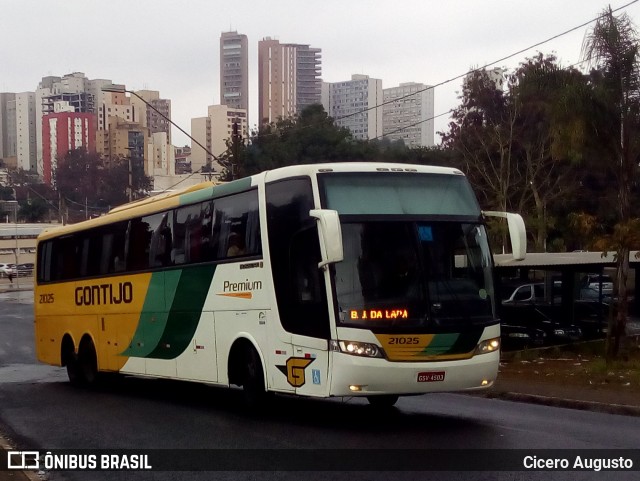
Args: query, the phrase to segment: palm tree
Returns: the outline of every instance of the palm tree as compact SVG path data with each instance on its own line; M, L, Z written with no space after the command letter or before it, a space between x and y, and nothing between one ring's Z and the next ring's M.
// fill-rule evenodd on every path
M614 16L612 9L608 6L585 37L583 45L582 56L593 68L591 75L597 107L603 115L598 126L599 138L608 167L615 173L617 184L617 221L608 249L616 250L617 266L616 282L619 304L615 319L610 319L607 342L607 359L610 360L618 356L624 337L628 310L627 285L629 270L629 256L634 236L632 227L636 224L631 217L631 205L630 198L633 180L636 174L640 149L638 140L640 132L640 74L638 33L627 15Z

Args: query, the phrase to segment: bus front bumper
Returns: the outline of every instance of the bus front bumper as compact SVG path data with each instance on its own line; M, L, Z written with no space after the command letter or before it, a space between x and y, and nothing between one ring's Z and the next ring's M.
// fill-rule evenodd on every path
M463 391L490 388L495 381L498 372L500 353L496 352L481 354L465 360L429 362L391 362L385 359L360 357L342 353L334 352L331 382L330 396L363 396L387 394L422 394L432 392Z

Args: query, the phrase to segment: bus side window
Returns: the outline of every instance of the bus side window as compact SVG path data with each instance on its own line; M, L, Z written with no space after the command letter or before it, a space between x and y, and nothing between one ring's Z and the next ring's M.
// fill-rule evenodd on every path
M165 213L147 217L143 221L145 220L149 223L149 227L152 231L149 248L149 267L160 267L167 266L171 264L170 258L172 241L172 231L173 217L172 212L165 212Z
M99 269L101 274L106 274L123 272L126 268L125 257L125 247L128 222L125 221L114 224L108 228L99 229L100 236L102 239L102 247L100 253L100 265Z
M295 294L297 302L301 304L315 304L322 297L321 288L321 272L318 268L318 263L320 259L320 255L317 230L311 227L308 227L293 235L291 243L290 268L291 291Z
M243 256L253 256L262 254L261 245L257 189L214 200L213 222L213 234L216 259L222 259Z
M330 337L328 303L324 287L322 271L317 268L320 257L320 248L316 220L309 216L309 211L314 208L311 180L307 177L269 183L266 187L268 233L273 277L279 315L283 328L291 333L326 339Z
M38 271L38 282L47 282L53 280L52 275L52 251L53 241L49 240L42 243L38 246L38 261L37 265Z
M71 236L63 237L54 240L53 258L54 260L54 271L53 275L56 280L67 280L75 278L79 276L80 267L79 263L80 255L80 250L77 237Z
M209 243L210 232L207 234L205 226L210 224L210 217L207 222L207 216L210 216L210 201L178 208L174 212L173 248L171 254L172 261L176 264L195 263L211 259L205 259L203 252L203 243Z

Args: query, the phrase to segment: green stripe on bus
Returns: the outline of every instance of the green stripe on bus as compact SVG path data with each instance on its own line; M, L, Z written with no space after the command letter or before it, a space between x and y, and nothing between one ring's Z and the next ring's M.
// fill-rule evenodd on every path
M475 349L484 330L484 327L469 327L468 329L461 333L455 343L451 347L449 354L455 354L468 353Z
M179 199L180 205L186 205L232 194L245 191L251 187L251 177L247 177L245 178L204 189L188 193L181 195Z
M147 357L161 359L173 359L179 356L189 345L197 328L205 301L208 294L215 269L215 265L208 264L183 269L178 284L175 288L175 296L172 303L164 331L156 347Z
M169 308L172 304L176 286L178 285L182 270L173 270L152 274L145 300L136 331L129 346L121 355L133 357L147 357L157 346L166 328Z
M460 334L458 333L448 333L446 334L436 334L429 345L424 348L420 355L440 355L449 353L450 349L456 342Z
M451 355L468 353L475 348L483 331L483 328L474 327L461 333L456 333L436 334L431 343L418 355L443 355L447 354Z

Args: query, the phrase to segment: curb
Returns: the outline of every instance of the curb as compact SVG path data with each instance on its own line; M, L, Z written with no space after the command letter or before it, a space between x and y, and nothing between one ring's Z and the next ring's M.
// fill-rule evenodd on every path
M42 481L46 479L44 472L38 473L34 471L22 470L11 470L9 471L0 471L0 481L8 480L15 481ZM0 455L5 456L4 452L15 450L16 448L10 444L10 443L0 432Z
M4 294L5 293L12 293L17 292L32 291L34 290L33 286L24 286L26 287L13 288L9 287L9 288L4 287L0 287L0 293Z
M605 413L612 414L640 417L640 406L636 406L619 404L610 404L592 401L577 400L553 397L533 394L529 394L505 391L497 391L495 392L487 392L480 395L481 397L534 404L572 409Z

